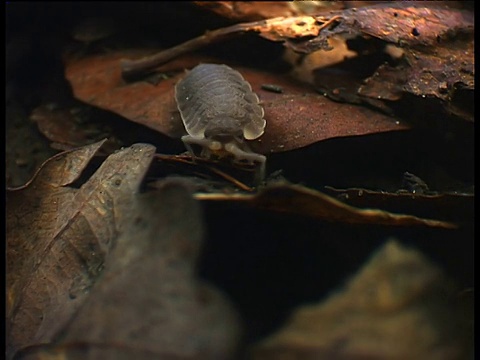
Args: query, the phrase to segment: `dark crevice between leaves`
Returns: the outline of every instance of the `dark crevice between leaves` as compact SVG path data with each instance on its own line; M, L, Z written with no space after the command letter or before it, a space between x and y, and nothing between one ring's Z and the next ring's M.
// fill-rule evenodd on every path
M461 284L466 287L473 285L473 241L457 247L450 239L449 234L437 229L405 229L366 225L358 226L341 226L312 220L304 217L277 215L251 209L246 210L241 206L205 204L207 233L200 263L200 275L226 292L238 307L246 326L247 342L255 342L275 330L287 319L296 306L319 302L351 276L366 260L374 249L378 248L390 235L401 239L404 244L412 246L426 253ZM465 239L472 239L471 228L462 230L458 235Z
M307 186L321 190L325 186L346 188L353 187L362 187L366 189L395 192L402 188L403 173L410 172L426 181L431 190L439 192L466 189L474 183L473 163L474 159L473 141L464 141L472 135L468 135L469 127L465 127L463 136L446 136L441 132L437 134L428 130L421 130L387 133L349 138L336 138L293 151L270 155L267 164L268 173L281 168L285 177L294 183L301 183Z

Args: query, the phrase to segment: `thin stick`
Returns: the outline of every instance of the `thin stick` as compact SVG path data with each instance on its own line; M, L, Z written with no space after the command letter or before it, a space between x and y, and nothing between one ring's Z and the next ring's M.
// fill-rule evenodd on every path
M243 33L252 31L259 32L263 36L274 41L283 41L289 38L295 38L297 39L308 36L318 36L320 31L324 29L340 18L340 16L334 16L321 25L317 25L321 17L309 16L300 16L296 17L280 17L248 23L243 23L207 32L200 36L168 49L161 51L156 54L135 60L121 60L122 76L126 79L130 79L144 73L148 72L165 63L179 56L236 35ZM293 30L298 23L311 24L310 28L302 28L298 30Z
M208 161L204 159L198 158L196 159L204 162L203 166L210 170L212 172L228 181L232 183L239 188L245 191L253 192L252 188L231 176L220 170L214 167L207 165ZM183 163L192 165L195 163L191 160L194 159L189 155L170 155L156 154L155 156L160 159L165 161L169 161Z
M174 47L161 51L156 54L136 60L121 60L122 77L125 79L129 79L150 71L163 64L179 56L197 49L219 41L230 35L244 31L242 24L207 32L202 36L192 39Z
M188 164L190 165L193 164L193 161L191 161L192 157L191 156L173 155L156 154L155 157L166 161L178 162ZM189 160L190 158L190 162Z
M229 181L241 189L246 191L253 192L253 189L250 187L231 176L216 168L206 165L207 168L216 174L222 177L226 180Z

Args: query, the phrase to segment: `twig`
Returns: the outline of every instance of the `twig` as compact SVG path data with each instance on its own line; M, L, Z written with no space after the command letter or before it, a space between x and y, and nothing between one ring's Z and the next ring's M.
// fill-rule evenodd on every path
M226 180L229 181L241 189L246 191L253 192L253 189L250 187L231 176L220 170L210 166L206 165L207 168L216 174L222 177Z
M148 72L165 63L181 55L211 44L239 34L252 31L259 32L260 35L274 41L283 41L290 38L298 39L304 37L318 36L319 32L331 25L334 21L338 20L341 16L334 16L320 25L320 17L310 16L300 16L296 17L279 17L270 19L247 23L238 24L231 26L206 32L205 34L176 46L159 52L156 54L135 60L121 60L122 75L124 79L128 80Z
M208 162L207 160L199 158L194 159L199 160L204 163L202 165L209 170L219 176L232 183L239 188L245 191L253 192L253 189L247 185L236 179L232 176L214 167L207 164ZM190 155L170 155L156 154L155 157L165 161L177 162L184 163L190 165L194 164Z

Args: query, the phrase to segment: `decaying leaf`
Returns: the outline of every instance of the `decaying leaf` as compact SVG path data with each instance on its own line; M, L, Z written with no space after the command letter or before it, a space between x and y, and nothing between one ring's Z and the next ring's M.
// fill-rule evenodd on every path
M334 137L363 135L373 133L408 129L407 123L400 123L397 119L374 111L367 108L333 102L306 86L293 81L286 76L277 75L247 68L235 67L251 85L259 97L265 110L266 128L263 136L252 142L252 149L261 153L279 152L299 148L323 140ZM121 79L118 61L126 53L113 53L69 62L66 69L66 76L72 85L75 96L81 100L123 116L172 137L180 137L185 131L174 101L174 86L184 74L181 67L185 62L168 64L171 69L177 69L177 73L157 84L142 81L128 84ZM261 88L265 84L274 84L283 89L282 93L274 93Z
M436 6L425 2L414 5L407 3L386 3L375 6L334 11L318 15L308 15L288 17L279 17L255 22L238 24L213 31L172 48L139 60L125 60L122 64L122 74L127 78L146 71L151 71L160 65L186 53L215 42L246 32L253 32L271 41L278 41L297 52L308 54L318 50L331 50L334 45L331 39L337 36L350 38L361 37L372 37L401 48L405 58L405 66L391 69L382 68L371 77L363 87L359 89L359 94L375 99L397 98L399 91L413 94L417 96L432 96L446 102L445 107L460 114L460 110L448 105L458 90L474 90L473 12ZM381 85L386 82L386 89ZM391 83L393 73L395 80Z
M389 240L347 284L342 291L333 294L320 304L305 306L297 309L287 324L276 333L258 344L254 350L253 358L257 360L274 359L441 359L466 359L472 356L473 343L471 319L473 308L465 308L455 301L455 287L437 267L424 258L422 254L415 250L406 248L394 240Z
M55 334L71 317L83 302L104 265L104 258L109 251L118 232L122 229L128 214L126 205L137 191L140 183L151 162L155 149L152 145L138 144L120 151L110 156L87 182L78 189L67 187L79 177L89 161L99 149L103 142L77 149L58 154L44 163L35 176L26 186L7 191L7 357L11 358L17 350L26 346L50 341Z
M51 354L56 352L68 358L99 359L229 359L235 355L240 337L240 330L237 316L231 305L213 288L197 280L195 272L203 235L203 227L199 203L181 186L174 182L165 182L158 192L138 195L131 204L131 219L105 262L105 269L82 308L68 326L53 349L43 350L39 354ZM31 353L26 359L36 358Z
M305 42L300 46L296 43L296 50L312 51L320 47L326 50L324 46L325 39L335 35L349 34L368 35L398 46L403 49L407 65L396 68L383 65L359 90L359 94L376 99L397 99L399 92L407 92L419 96L432 96L448 102L452 100L454 93L458 90L474 88L473 13L461 10L426 6L411 6L403 4L385 4L378 6L353 9L332 13L341 17L336 27L326 29L316 38Z
M376 209L360 209L343 203L330 196L314 190L297 185L272 185L255 195L243 194L196 194L196 198L205 201L227 201L239 203L244 203L251 206L272 211L306 216L328 221L342 222L353 224L371 224L397 226L427 226L445 228L456 228L454 224L447 222L430 219L425 219L410 215L393 213Z

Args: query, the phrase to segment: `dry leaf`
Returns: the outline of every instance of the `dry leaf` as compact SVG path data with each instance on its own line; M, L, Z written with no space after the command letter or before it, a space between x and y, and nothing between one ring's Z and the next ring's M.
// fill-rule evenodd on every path
M261 153L279 152L299 148L328 138L359 135L408 129L407 125L394 118L363 107L333 102L306 86L293 81L286 76L271 74L257 70L239 67L234 67L245 77L259 97L265 110L266 127L264 136L252 142L252 149ZM125 52L98 56L68 62L66 69L66 77L70 81L76 98L102 108L116 113L172 137L180 137L185 131L174 101L174 86L184 75L182 71L156 84L142 81L129 84L125 83L120 74L119 59L125 56ZM281 93L274 93L261 87L266 84L273 84L283 89ZM174 62L169 64L169 68L179 70L184 62L180 64Z
M133 196L150 164L155 149L152 145L138 144L111 155L88 181L77 190L68 186L80 176L87 164L104 142L100 142L86 147L62 153L48 160L26 186L7 192L7 355L10 359L18 349L26 346L50 341L55 334L71 317L82 303L103 267L104 259L128 215L125 206Z
M397 226L427 226L445 228L457 228L454 224L447 222L437 220L420 218L412 215L401 214L397 214L377 209L361 209L342 203L334 198L320 192L298 185L271 185L255 195L237 194L196 194L196 198L205 201L222 201L242 203L262 209L273 211L306 216L328 221L342 222L352 224L371 224Z
M39 354L61 354L67 358L102 359L229 359L234 357L240 338L239 320L233 308L219 292L196 278L196 267L203 236L203 226L199 205L183 187L174 182L164 182L160 191L140 195L132 201L130 222L117 241L114 249L108 256L104 272L96 284L82 308L64 331L58 344L47 350L42 350ZM31 353L26 359L36 358Z
M84 115L80 109L74 107L68 108L58 108L47 105L43 105L34 109L29 118L36 123L40 132L48 139L53 142L52 146L61 147L80 147L100 140L108 135L107 129L97 122L91 121L85 121ZM102 148L106 153L110 153L119 148L120 141L112 136L103 144Z
M405 248L396 241L390 239L347 284L343 290L332 295L320 304L305 306L297 309L286 326L256 346L253 358L257 360L276 359L343 359L347 360L368 359L443 359L466 359L472 357L473 341L471 324L474 308L462 308L454 299L456 292L450 280L446 279L440 270L415 250Z
M404 192L393 193L382 191L374 191L360 188L338 189L330 187L326 187L325 193L333 196L350 205L357 207L369 207L380 208L389 211L399 213L406 213L421 217L429 216L441 220L458 223L474 222L474 194L457 194L453 193L433 194L419 194Z

